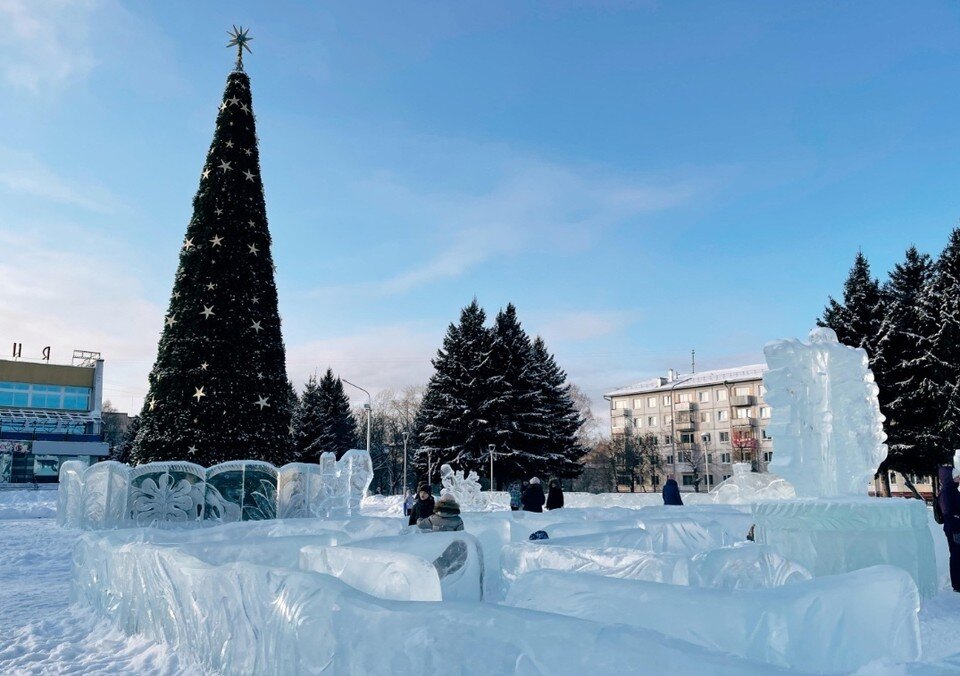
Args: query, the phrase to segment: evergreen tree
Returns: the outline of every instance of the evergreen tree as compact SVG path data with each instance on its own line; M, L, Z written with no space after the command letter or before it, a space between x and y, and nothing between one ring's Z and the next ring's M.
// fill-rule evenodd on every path
M930 398L933 373L925 356L932 333L929 313L925 311L925 295L931 278L932 262L928 255L919 253L914 246L906 251L904 261L896 265L883 289L885 311L876 346L874 368L878 386L880 408L886 419L885 426L889 455L880 468L881 473L891 470L916 475L928 474L931 450L924 445L930 440L924 431L938 427L938 408Z
M532 357L536 379L539 385L540 403L547 440L545 447L545 463L550 474L561 477L578 477L583 469L583 457L589 450L580 444L579 432L585 421L571 395L571 387L567 382L566 373L559 367L542 338L537 336L532 345Z
M139 416L134 416L131 420L119 443L111 449L110 459L126 464L131 462L132 451L136 437L140 427L141 419Z
M921 384L922 400L939 418L941 424L926 429L919 442L929 464L930 472L934 472L937 464L950 462L954 451L960 446L960 339L960 229L953 229L947 246L937 261L923 304L924 318L930 328L926 349L920 362L921 373L925 380Z
M312 375L305 386L296 418L295 437L298 460L305 462L317 462L322 452L334 452L338 459L348 450L356 447L357 437L355 432L357 423L350 409L349 399L345 393L341 380L333 374L329 367L319 383Z
M494 323L489 364L490 372L490 393L488 419L495 433L495 476L506 482L535 475L546 475L549 470L546 453L551 437L547 412L542 407L539 376L530 339L519 323L514 305L508 304L505 310L499 312Z
M864 348L872 359L883 315L879 282L871 276L869 264L862 252L858 252L847 279L844 284L843 303L841 304L831 297L818 324L833 329L841 343L854 347Z
M281 464L288 460L291 448L291 421L285 360L263 190L249 79L238 60L237 69L228 76L212 142L205 160L186 233L155 362L133 452L134 462L186 459L207 466L229 460L251 458ZM246 37L237 36L241 48Z
M488 458L488 445L497 441L490 422L490 368L491 332L484 326L485 314L475 299L470 305L462 309L459 324L449 326L442 345L432 362L435 371L430 380L416 419L415 428L418 446L414 459L419 476L424 474L429 456L434 468L448 462L463 470L474 469L482 471L484 460Z

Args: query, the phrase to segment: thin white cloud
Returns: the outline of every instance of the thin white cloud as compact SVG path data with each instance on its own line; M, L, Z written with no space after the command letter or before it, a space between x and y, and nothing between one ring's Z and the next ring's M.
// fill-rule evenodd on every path
M615 310L605 311L596 311L586 310L557 313L550 319L538 325L534 325L534 331L543 337L548 344L581 342L609 336L637 322L636 312Z
M570 167L511 156L504 159L500 148L489 150L489 158L482 149L473 149L479 157L462 161L468 165L497 164L497 178L483 190L417 190L382 175L363 184L365 197L387 204L403 220L423 223L429 232L424 241L441 243L432 254L427 253L417 265L379 280L319 288L313 294L324 296L362 295L369 296L398 294L464 274L496 257L547 250L577 251L598 241L606 230L640 216L690 203L714 182L698 178L652 181L614 177L586 168Z
M34 94L61 88L69 82L83 77L93 68L95 61L91 51L90 30L94 15L105 4L95 0L0 0L0 48L4 56L0 63L0 75L13 87L26 90Z
M100 213L112 213L122 208L121 201L101 185L67 178L55 172L31 155L6 149L0 146L0 190L9 194L39 199L78 207Z

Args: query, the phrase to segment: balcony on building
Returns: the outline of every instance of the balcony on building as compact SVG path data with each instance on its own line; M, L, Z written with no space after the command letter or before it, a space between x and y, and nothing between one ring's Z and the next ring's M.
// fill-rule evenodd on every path
M743 418L734 418L731 422L731 426L736 429L743 428L752 428L757 426L757 419L750 417Z
M696 424L694 420L678 420L680 419L674 421L675 430L679 432L693 432L696 428Z
M756 405L756 397L753 395L735 395L730 398L731 406L736 407L744 407Z
M695 402L685 401L687 402L676 402L674 405L674 412L690 412L694 410L696 406Z

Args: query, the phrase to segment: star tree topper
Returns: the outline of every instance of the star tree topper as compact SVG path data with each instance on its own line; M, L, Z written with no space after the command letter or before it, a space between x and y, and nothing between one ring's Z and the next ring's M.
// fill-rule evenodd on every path
M247 43L253 39L248 36L249 29L244 29L240 26L233 25L233 31L228 31L228 35L232 38L226 47L231 47L236 46L238 54L236 66L236 70L243 71L242 57L244 48L250 53L252 52Z

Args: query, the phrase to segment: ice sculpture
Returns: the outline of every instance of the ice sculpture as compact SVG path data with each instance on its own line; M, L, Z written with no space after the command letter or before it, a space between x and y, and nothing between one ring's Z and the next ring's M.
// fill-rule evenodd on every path
M682 638L714 650L727 652L778 667L793 668L808 673L849 673L877 659L898 662L918 659L920 653L919 600L915 584L904 571L888 566L879 566L837 576L810 580L776 588L749 591L689 587L540 570L521 576L511 587L505 602L509 605L594 620L621 622L627 625L655 630L671 637Z
M774 409L769 429L776 440L776 450L769 469L791 483L800 497L863 496L877 468L887 455L883 422L877 399L878 390L869 367L865 350L840 344L834 331L827 327L811 330L809 343L794 339L773 341L763 348L769 369L765 374L766 400Z
M648 531L638 528L631 528L620 530L606 531L589 534L563 537L553 537L541 543L546 546L561 546L591 548L605 548L612 547L622 549L633 549L643 551L655 551L654 537Z
M811 579L811 574L805 568L786 559L768 546L746 542L701 553L694 556L691 562L691 583L699 586L730 589L760 589L782 586Z
M732 476L719 484L710 494L716 504L747 504L760 501L793 499L797 496L793 486L780 477L774 474L761 472L753 472L751 463L734 463Z
M114 461L107 461L93 464L84 472L81 522L84 529L94 529L114 527L126 520L128 508L129 487L129 474L125 465Z
M767 676L771 667L705 648L684 639L668 638L657 632L612 623L613 618L597 622L485 603L432 604L383 600L358 591L331 576L239 561L226 565L211 566L176 548L139 541L141 530L83 534L76 547L75 597L122 631L170 644L183 660L205 672L273 675L325 671L336 674L432 674L452 664L462 676L516 673L622 673L625 665L641 665L677 676L702 676L705 666L715 676ZM256 521L217 527L215 531L262 527ZM427 541L441 533L406 538ZM720 608L712 617L717 621L728 609ZM619 600L611 610L626 607Z
M465 476L463 471L454 471L449 464L443 464L440 469L442 486L441 495L452 494L460 506L461 511L481 511L485 510L486 502L482 495L477 473L472 470Z
M62 527L70 527L75 528L80 527L82 519L83 482L82 476L87 467L82 461L70 460L61 463L59 474L59 488L57 496L57 524Z
M559 523L545 528L551 539L593 534L632 528L642 529L651 536L652 550L662 552L682 553L690 555L732 543L731 537L717 523L705 520L697 521L691 519L666 516L646 516L638 515L630 519L622 519L614 521L594 521Z
M100 462L88 468L78 461L68 461L61 465L57 523L64 526L93 529L203 522L215 524L282 518L347 516L359 512L360 501L372 478L372 465L365 450L352 450L339 463L332 454L323 454L324 466L296 463L278 469L269 463L251 460L230 461L207 469L189 462L160 462L131 467L113 462Z
M547 569L661 583L686 585L689 581L688 558L680 554L658 553L631 548L603 546L599 547L571 546L544 541L545 545L538 542L510 544L502 549L502 575L510 584L522 575L531 571Z

